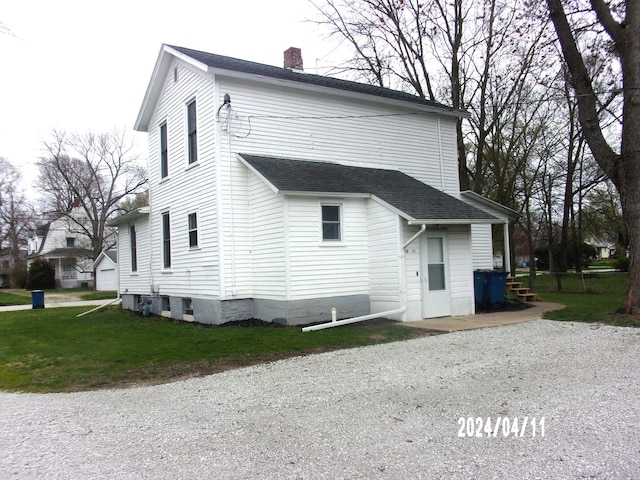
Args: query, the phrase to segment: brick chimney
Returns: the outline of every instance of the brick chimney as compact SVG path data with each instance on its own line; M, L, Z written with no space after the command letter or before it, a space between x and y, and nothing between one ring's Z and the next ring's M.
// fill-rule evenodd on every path
M293 70L303 71L303 62L300 48L291 47L284 52L284 68L288 69Z

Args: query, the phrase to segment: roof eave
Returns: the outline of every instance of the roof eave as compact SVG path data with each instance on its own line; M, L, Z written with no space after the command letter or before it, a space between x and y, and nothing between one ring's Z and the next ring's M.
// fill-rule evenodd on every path
M149 207L142 207L135 210L133 210L117 217L109 222L108 223L109 226L118 226L124 223L127 223L142 217L149 216Z
M468 199L471 202L466 202L469 203L475 201L490 210L497 211L509 217L510 219L515 220L519 219L522 215L516 211L479 194L470 190L459 192L462 200ZM480 206L475 208L481 208Z
M409 225L459 225L482 224L500 224L505 222L497 218L485 218L483 219L413 219L408 221Z
M435 113L446 116L451 116L457 118L470 118L470 113L464 110L460 110L417 103L405 100L394 99L371 94L350 91L337 88L301 82L294 80L282 79L260 74L243 72L240 71L208 66L207 72L213 75L245 80L255 81L280 87L287 87L320 93L330 93L337 96L344 97L383 104L390 106L406 108L425 113Z

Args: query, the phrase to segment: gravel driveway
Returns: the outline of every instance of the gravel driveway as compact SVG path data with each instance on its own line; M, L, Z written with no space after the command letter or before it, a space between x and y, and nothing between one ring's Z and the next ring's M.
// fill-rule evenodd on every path
M257 478L475 479L501 478L518 479L640 479L640 330L539 320L515 325L460 332L397 343L302 357L159 386L68 394L0 394L0 478L137 479ZM531 423L520 434L498 428L496 437L483 431L488 417L520 421L536 419L538 434L533 438ZM459 436L459 418L480 417L483 436L472 438ZM544 438L539 429L544 416ZM473 419L470 432L476 433Z

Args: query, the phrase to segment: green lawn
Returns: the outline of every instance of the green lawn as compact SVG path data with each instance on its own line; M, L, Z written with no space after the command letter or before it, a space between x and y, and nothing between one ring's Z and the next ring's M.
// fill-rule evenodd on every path
M288 357L352 347L409 339L430 334L425 330L403 327L393 323L362 323L314 332L304 333L297 327L265 326L247 328L239 326L209 327L155 317L142 317L118 307L108 308L77 319L83 308L60 308L0 313L0 389L36 392L50 392L73 391L146 383L160 383L186 376L207 374L224 370Z
M612 272L597 272L590 271L583 274L570 273L562 274L561 279L562 288L564 293L582 293L601 294L624 295L627 289L628 273ZM558 292L557 280L555 275L545 274L536 276L535 282L535 292L541 294L552 292ZM529 277L518 277L518 281L523 282L523 286L529 286Z
M31 293L26 291L24 295L20 293L16 293L13 291L9 292L0 290L0 306L19 305L26 305L31 303Z
M640 327L640 319L630 316L615 314L616 310L622 305L626 293L628 274L612 272L608 273L601 272L586 275L574 274L564 275L562 279L563 292L558 292L556 278L550 275L543 275L536 277L535 290L543 300L568 305L565 309L546 313L545 318L554 320L567 321L575 321L591 323L601 323L620 326ZM528 277L518 279L528 286Z
M117 291L95 291L91 289L83 288L76 288L78 289L54 290L45 290L45 305L48 294L70 294L79 297L83 300L91 300L114 299L117 295ZM10 290L0 290L0 306L19 305L23 305L32 304L31 291L18 289L14 289Z

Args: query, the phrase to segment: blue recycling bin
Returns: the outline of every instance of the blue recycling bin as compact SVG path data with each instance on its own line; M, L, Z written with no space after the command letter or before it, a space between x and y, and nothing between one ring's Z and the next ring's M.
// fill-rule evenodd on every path
M488 274L492 271L486 270L474 270L474 298L476 306L482 306L485 302L485 287L487 283L488 279Z
M495 308L504 306L507 272L501 272L491 271L487 277L487 283L485 287L486 301Z
M498 272L491 270L474 270L474 300L477 308L501 308L504 304L507 272Z
M44 308L44 291L42 290L33 290L32 293L32 308L35 309L40 308Z

